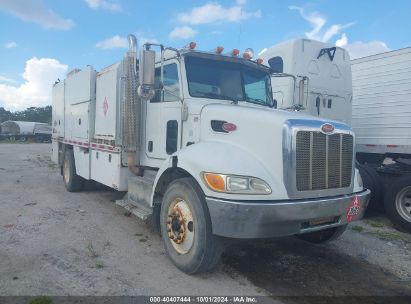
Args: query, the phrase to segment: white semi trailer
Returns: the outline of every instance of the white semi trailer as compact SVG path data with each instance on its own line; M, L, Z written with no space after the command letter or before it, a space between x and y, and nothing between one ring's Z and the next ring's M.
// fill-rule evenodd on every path
M360 170L364 179L376 193L377 202L382 209L383 207L395 226L401 230L411 232L411 47L352 60L353 98L353 108L352 125L356 135L357 160L362 164Z
M249 49L241 58L237 49L229 54L222 54L223 48L219 46L215 52L196 51L194 43L181 50L150 44L144 44L137 61L135 36L129 35L130 48L123 60L98 72L90 66L69 73L66 79L53 86L53 160L60 165L64 183L68 191L79 191L86 180L93 180L120 191L127 191L123 200L116 202L142 219L151 218L151 222L159 226L168 256L177 267L187 273L196 273L210 270L217 264L226 238L244 239L267 238L296 235L308 241L318 243L337 238L350 222L361 218L368 203L369 190L363 188L360 176L354 165L354 134L348 125L330 120L314 118L308 115L275 109L272 97L269 68L252 60L252 53ZM152 48L159 48L157 55Z

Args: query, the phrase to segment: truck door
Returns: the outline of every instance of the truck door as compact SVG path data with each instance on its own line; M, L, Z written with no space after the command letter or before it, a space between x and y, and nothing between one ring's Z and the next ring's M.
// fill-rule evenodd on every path
M156 90L155 96L147 103L145 147L146 155L150 158L161 159L165 159L180 148L181 136L181 110L182 108L180 84L180 76L177 61L172 61L164 65L164 90L163 95L160 90ZM155 75L156 87L159 88L161 68L157 66Z

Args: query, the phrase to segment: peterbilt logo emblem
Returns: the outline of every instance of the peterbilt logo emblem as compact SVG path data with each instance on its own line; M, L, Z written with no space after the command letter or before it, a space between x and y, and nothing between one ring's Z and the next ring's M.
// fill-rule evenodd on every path
M326 123L321 126L321 131L326 134L328 134L332 133L335 129L333 125L328 123Z

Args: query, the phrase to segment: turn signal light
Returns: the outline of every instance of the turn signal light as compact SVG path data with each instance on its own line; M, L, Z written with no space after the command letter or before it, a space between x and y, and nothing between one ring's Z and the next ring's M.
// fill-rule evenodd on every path
M210 173L204 173L204 178L207 184L212 190L216 191L221 192L225 191L225 178L222 176L218 174Z
M196 42L190 42L187 47L188 49L193 50L196 48Z
M221 54L223 52L224 48L225 47L219 46L215 49L215 51L217 54Z
M238 49L233 49L231 53L232 56L238 56L240 52Z

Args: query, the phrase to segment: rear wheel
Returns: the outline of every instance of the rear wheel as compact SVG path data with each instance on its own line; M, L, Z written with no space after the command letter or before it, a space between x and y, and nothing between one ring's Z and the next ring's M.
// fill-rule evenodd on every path
M63 176L63 180L67 191L72 192L77 192L81 190L84 186L84 184L85 180L81 177L76 174L75 162L74 157L73 150L66 150L62 168Z
M175 181L169 185L163 198L160 213L160 225L162 237L167 254L174 264L183 272L190 274L205 272L212 270L218 264L224 246L222 239L212 234L210 215L205 201L203 192L193 178L183 178Z
M400 177L391 184L388 189L386 194L384 203L387 216L388 216L398 230L405 232L411 232L411 175L407 174Z
M322 230L303 234L297 235L297 237L305 241L312 243L318 244L327 242L335 240L343 234L347 227L347 224L342 226L329 228Z

